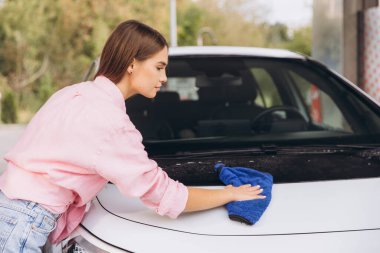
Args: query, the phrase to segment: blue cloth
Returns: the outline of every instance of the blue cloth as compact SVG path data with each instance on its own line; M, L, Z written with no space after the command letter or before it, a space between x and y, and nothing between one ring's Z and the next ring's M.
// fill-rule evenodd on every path
M228 213L230 219L245 223L249 225L255 224L260 218L268 206L271 200L272 195L271 192L272 192L273 178L271 174L265 172L261 172L254 169L241 167L228 167L223 164L219 163L215 165L214 169L218 172L219 178L225 185L232 185L236 187L247 184L251 184L253 186L259 185L263 190L262 196L263 195L267 197L264 199L259 199L244 201L237 201L226 204L226 206Z

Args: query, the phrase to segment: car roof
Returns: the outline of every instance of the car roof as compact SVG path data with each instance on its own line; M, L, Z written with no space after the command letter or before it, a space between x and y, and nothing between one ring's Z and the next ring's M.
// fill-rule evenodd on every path
M204 55L227 56L252 56L259 57L282 58L305 59L307 58L302 55L288 50L280 49L266 48L248 47L226 46L186 46L182 47L171 47L169 50L169 56L200 56Z

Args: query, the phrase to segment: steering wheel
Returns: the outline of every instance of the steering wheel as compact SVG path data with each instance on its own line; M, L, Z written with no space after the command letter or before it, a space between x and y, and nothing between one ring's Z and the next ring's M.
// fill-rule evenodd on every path
M287 122L286 126L284 123L283 123L284 131L297 131L306 130L309 125L309 119L305 118L305 117L297 108L289 106L275 106L277 107L272 107L265 110L258 114L251 122L252 129L259 133L267 132L271 132L272 127L276 122ZM280 117L274 118L273 113L281 111L286 112L286 119L281 119ZM291 115L298 120L291 123L289 120ZM272 116L268 119L268 116Z

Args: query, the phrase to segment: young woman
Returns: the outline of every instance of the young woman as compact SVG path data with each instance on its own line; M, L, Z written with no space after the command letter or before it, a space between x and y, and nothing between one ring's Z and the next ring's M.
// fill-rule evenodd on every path
M263 198L260 187L247 185L239 187L228 186L223 189L213 190L187 187L177 181L173 181L145 152L141 135L132 123L126 113L125 100L138 93L149 98L154 98L162 85L167 81L165 69L168 63L168 46L163 36L154 29L137 21L131 20L122 23L115 29L107 41L101 55L100 66L94 81L71 85L56 92L36 114L27 127L23 135L15 146L4 156L9 166L0 178L0 252L40 252L48 237L54 244L67 237L77 226L83 218L87 203L111 180L123 194L140 198L149 207L159 214L175 218L181 213L209 209L234 201Z

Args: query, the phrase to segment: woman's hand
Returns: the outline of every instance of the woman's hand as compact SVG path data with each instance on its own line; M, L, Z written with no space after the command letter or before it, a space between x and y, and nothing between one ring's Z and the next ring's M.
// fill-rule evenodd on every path
M242 185L238 187L235 187L231 185L226 186L225 189L231 196L231 201L240 201L256 199L265 199L266 197L267 196L260 195L263 191L263 190L259 185L255 186L251 186L250 184L245 184L247 185Z
M266 196L259 195L264 191L258 186L244 185L237 187L231 186L233 185L229 185L222 189L212 189L196 188L188 187L189 194L187 203L184 212L190 212L204 210L214 208L225 204L234 201L239 201L257 199L264 199Z

